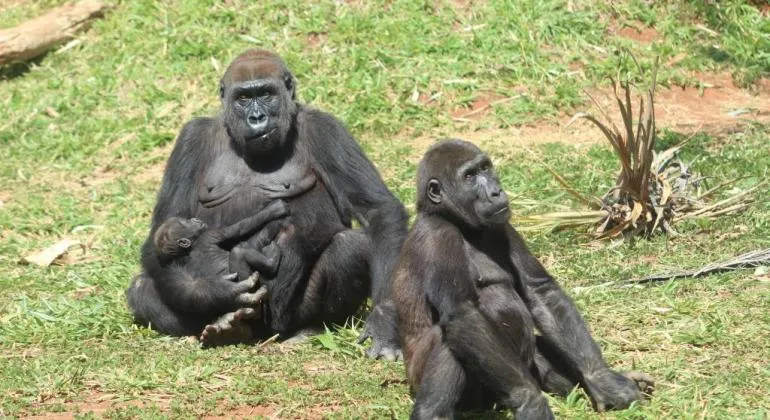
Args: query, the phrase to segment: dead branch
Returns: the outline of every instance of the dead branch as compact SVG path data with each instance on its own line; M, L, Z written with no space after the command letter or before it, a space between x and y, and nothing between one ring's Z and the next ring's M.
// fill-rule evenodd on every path
M0 30L0 65L21 61L25 61L38 56L44 53L53 47L71 39L77 31L85 27L91 19L103 16L106 7L100 0L83 0L76 3L69 3L52 10L48 13L12 28Z
M722 272L731 270L756 267L765 264L770 264L770 247L769 249L759 250L748 252L728 260L721 262L708 264L696 270L682 271L657 274L637 279L626 280L625 283L646 283L662 281L671 279L688 277L692 278L718 272Z

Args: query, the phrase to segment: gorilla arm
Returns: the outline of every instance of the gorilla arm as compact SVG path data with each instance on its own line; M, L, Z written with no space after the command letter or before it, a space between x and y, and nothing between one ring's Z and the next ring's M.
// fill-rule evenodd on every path
M212 151L217 149L212 145L221 141L215 137L217 121L211 118L197 118L185 124L177 138L172 152L166 164L166 168L153 212L149 235L142 248L142 259L149 258L156 255L152 239L155 232L164 221L172 217L193 218L198 205L197 186L200 170L204 165L204 159L211 159Z
M328 186L343 217L350 217L350 212L366 229L372 240L374 252L371 263L372 297L376 305L369 318L362 339L371 336L374 341L370 356L398 357L400 346L395 326L395 309L391 301L390 279L407 232L407 215L403 206L393 194L388 190L371 161L367 158L358 144L339 121L332 116L316 110L306 108L306 112L300 112L298 122L299 130L315 129L321 132L306 135L300 134L300 138L314 139L308 146L310 155L316 163L319 174Z
M626 408L634 401L643 399L635 380L651 383L651 378L647 375L633 372L623 375L611 370L603 358L599 348L591 336L585 322L572 301L540 263L529 251L523 239L511 226L507 226L512 262L522 284L523 297L541 334L547 343L558 352L559 356L585 386L592 398L597 410Z
M212 151L217 149L212 145L220 139L215 139L217 120L210 118L197 118L185 124L176 140L173 150L167 162L166 169L158 195L156 205L153 211L151 236L157 227L167 219L176 216L186 218L193 217L198 205L197 186L200 171L203 167L206 159L210 160L212 156Z
M388 282L407 232L407 214L401 202L389 191L372 163L366 156L360 146L339 121L332 116L317 110L308 109L298 114L302 117L312 119L312 123L299 121L300 130L311 127L324 132L303 138L312 138L315 142L310 145L310 155L314 157L317 167L328 184L341 211L353 211L353 215L368 231L374 242L374 247L377 251L372 265L373 297L376 303L389 297Z

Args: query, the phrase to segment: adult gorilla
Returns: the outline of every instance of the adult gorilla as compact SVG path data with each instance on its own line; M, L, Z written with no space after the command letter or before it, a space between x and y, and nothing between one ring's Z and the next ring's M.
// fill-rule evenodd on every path
M234 59L220 82L221 114L218 118L197 118L184 125L169 159L152 218L151 230L142 249L142 273L135 277L127 293L130 307L137 321L170 335L200 334L204 345L238 342L251 338L253 321L244 321L257 316L258 301L233 310L233 304L243 305L243 291L225 283L233 278L224 268L216 278L198 278L191 262L187 299L166 291L165 279L151 275L162 263L152 242L158 226L171 217L198 218L214 229L233 224L253 215L275 200L286 200L290 216L270 222L281 226L275 240L281 251L281 261L274 277L261 276L267 287L266 322L269 330L287 336L326 322L341 322L355 312L371 290L376 305L385 302L389 294L389 277L406 234L407 215L401 203L387 189L372 163L340 122L331 115L296 102L295 79L279 56L266 50L249 50ZM374 338L374 353L396 354L398 346L391 303L371 316L365 332ZM202 282L219 282L224 290L236 290L223 305L211 305L206 294L195 294ZM249 237L227 245L224 250L262 249ZM364 229L351 230L351 217L359 221ZM200 312L201 307L221 309Z

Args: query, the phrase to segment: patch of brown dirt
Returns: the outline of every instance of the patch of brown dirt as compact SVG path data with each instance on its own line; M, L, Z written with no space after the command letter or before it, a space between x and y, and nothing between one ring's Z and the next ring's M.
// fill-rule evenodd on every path
M241 406L226 410L226 414L215 416L205 416L204 419L209 420L239 419L248 418L255 418L259 417L270 418L277 412L273 407L259 406Z
M627 39L643 44L649 44L659 39L660 35L654 27L651 27L640 21L635 20L626 22L619 22L617 19L609 17L609 21L607 31L609 35Z
M577 121L570 126L565 127L570 118L565 118L562 124L550 123L544 123L536 125L514 127L503 129L481 129L469 131L462 131L455 134L440 136L427 135L414 138L409 142L415 152L414 160L417 161L431 145L441 138L451 137L462 138L478 145L483 149L494 150L497 154L516 151L520 150L522 146L528 146L549 143L573 144L579 147L603 142L600 131L585 121Z
M62 419L73 419L77 416L90 413L101 419L108 410L119 409L125 407L147 407L155 405L159 407L162 412L168 410L169 403L169 399L167 395L154 395L140 401L138 400L124 401L118 400L116 394L105 393L94 390L83 396L83 401L70 401L54 399L38 404L33 405L30 411L37 414L26 415L21 417L27 419L53 419L57 420ZM63 410L54 412L47 412L47 407L59 409L63 403L64 407Z
M482 0L450 0L447 2L434 2L434 6L437 10L444 4L448 3L454 10L459 12L471 10L475 6L482 5L486 2Z
M324 33L312 32L307 36L307 41L310 46L314 48L318 48L324 44L328 38L328 34Z
M615 35L620 37L625 38L644 44L649 44L660 38L660 34L653 28L644 26L636 27L638 26L625 26L614 31Z
M161 148L157 148L152 151L151 156L148 160L154 162L139 172L134 174L132 177L132 181L137 184L148 183L152 183L159 186L166 166L167 160L173 149L175 142L171 142Z
M748 91L737 87L728 73L713 74L707 73L693 74L704 88L676 87L669 89L658 87L655 97L656 126L685 134L700 132L719 134L727 133L751 122L770 123L770 80L764 79L758 83L760 95L753 95ZM415 162L434 142L443 137L459 137L500 153L515 151L523 146L555 142L580 146L607 142L598 129L585 120L578 120L568 127L571 116L560 117L558 122L548 121L534 125L499 129L476 129L472 126L481 121L499 97L483 93L475 100L469 109L463 109L465 117L456 110L452 112L453 118L461 124L455 125L462 130L442 135L426 135L412 138L408 141L415 150ZM609 87L588 90L599 102L620 128L622 120ZM583 109L598 115L598 111L587 104ZM634 100L634 114L638 111L638 95Z
M770 3L767 2L767 0L754 0L749 2L751 3L751 4L758 8L761 14L765 16L770 16Z
M450 113L453 119L466 120L477 120L482 119L487 112L495 105L506 102L512 99L493 92L482 92L475 98L469 106L456 109Z
M26 3L30 3L32 1L30 0L5 0L7 1L0 2L0 12L8 11L14 8L22 5ZM0 25L0 27L4 27L7 25Z
M733 82L731 75L727 73L714 74L700 73L693 76L702 83L703 89L688 87L684 88L658 89L655 95L655 105L656 127L666 128L683 133L693 133L697 131L720 133L732 130L736 127L751 121L770 123L770 94L753 95L748 91L737 87ZM616 124L620 124L620 116L614 104L611 90L605 88L590 92L605 108L613 118ZM638 98L634 105L638 106Z

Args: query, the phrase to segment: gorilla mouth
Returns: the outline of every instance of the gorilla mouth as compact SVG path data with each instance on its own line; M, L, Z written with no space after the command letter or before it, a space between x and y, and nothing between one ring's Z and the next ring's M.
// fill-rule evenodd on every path
M277 130L278 129L274 128L262 134L258 134L250 137L249 140L252 141L256 140L263 141L265 140Z
M492 216L497 216L508 210L509 207L506 205L495 211L490 215Z

